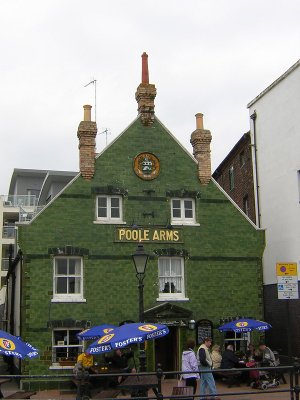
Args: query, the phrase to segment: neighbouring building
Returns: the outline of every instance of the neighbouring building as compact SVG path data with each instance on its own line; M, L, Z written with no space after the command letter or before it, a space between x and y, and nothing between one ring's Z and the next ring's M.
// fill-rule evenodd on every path
M300 116L300 59L296 63L248 104L251 124L251 139L253 155L256 208L256 219L258 226L266 229L266 247L263 258L265 319L274 326L267 334L267 339L270 346L282 352L300 356L300 302L297 298L299 293L298 289L300 262ZM289 275L289 282L284 284L282 276ZM282 286L277 286L279 273L279 282ZM298 273L294 271L298 268Z
M246 132L240 139L221 163L214 172L212 176L251 220L255 223L256 222L254 189L252 157L250 132Z
M2 326L6 330L6 325L7 317L3 315L6 290L6 277L10 262L14 259L17 254L16 233L18 222L29 222L43 207L53 197L72 179L78 174L76 172L66 171L57 171L25 169L14 169L11 180L8 195L4 195L0 196L0 226L2 226L2 233L0 239L0 250L1 268L0 272L1 278L0 303Z
M203 114L196 114L196 128L191 137L194 157L189 154L154 114L155 85L149 83L147 55L142 56L142 83L137 87L138 116L104 151L95 157L96 122L91 121L91 106L84 106L84 118L78 127L80 173L27 224L18 227L19 258L11 269L17 276L21 292L19 304L13 306L21 310L19 323L21 336L40 349L40 357L21 364L24 373L63 373L73 366L77 355L82 349L82 343L77 340L76 333L89 326L104 323L119 324L126 320L137 321L139 313L137 280L131 256L140 241L150 256L144 281L144 321L167 323L171 334L147 344L147 367L152 371L159 361L165 370L179 370L182 347L187 337L194 336L199 342L203 336L212 335L219 343L223 338L216 328L229 317L248 316L262 319L262 255L264 247L264 231L257 228L241 211L211 176L210 148L211 132L203 128ZM235 342L236 348L244 348L250 335L235 334L224 338Z

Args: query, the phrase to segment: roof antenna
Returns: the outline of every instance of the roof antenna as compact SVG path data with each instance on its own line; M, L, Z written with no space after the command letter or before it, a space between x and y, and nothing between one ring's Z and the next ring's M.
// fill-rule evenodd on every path
M106 128L101 132L98 133L101 134L105 134L106 136L106 147L107 145L107 136L112 133L110 131L108 128Z
M91 84L95 85L94 86L94 98L95 98L94 100L95 104L94 108L95 122L97 122L96 115L96 103L97 89L96 91L97 85L97 80L93 78L92 79L88 84L84 85L84 87L86 87L90 85Z

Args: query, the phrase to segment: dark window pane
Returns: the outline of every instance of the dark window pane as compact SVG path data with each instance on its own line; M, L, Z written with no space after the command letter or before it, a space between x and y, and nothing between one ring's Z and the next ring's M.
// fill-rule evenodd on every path
M80 330L70 330L69 333L69 344L74 345L79 343L79 341L77 337L76 338L76 334L80 333Z
M64 259L56 259L56 274L59 275L66 275L67 273L67 260L66 258Z
M180 218L181 216L181 210L179 209L173 209L173 217L176 218Z
M189 218L189 219L193 218L193 214L192 210L185 210L185 218Z
M106 208L107 206L107 198L105 197L99 197L98 200L98 207L101 208Z
M119 208L112 208L111 211L111 217L114 218L120 218L120 215Z
M59 331L54 331L54 344L57 345L57 342L60 341L64 341L65 336L67 335L67 331L65 330L57 330Z
M107 209L105 208L98 208L98 217L102 218L106 218L107 216Z
M119 198L116 198L112 197L111 200L111 207L119 207Z
M75 274L75 270L76 262L77 260L71 258L70 260L69 258L69 273L70 275L74 275Z
M174 199L172 200L173 208L179 208L180 210L180 200Z
M67 278L63 277L65 278L56 278L56 293L67 293Z

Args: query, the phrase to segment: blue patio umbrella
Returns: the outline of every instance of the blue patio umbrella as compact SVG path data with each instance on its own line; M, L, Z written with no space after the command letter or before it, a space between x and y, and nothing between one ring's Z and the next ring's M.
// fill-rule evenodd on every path
M95 340L111 332L118 327L115 327L117 326L107 324L104 324L96 326L87 329L77 334L78 339L83 340Z
M224 332L232 331L237 333L241 333L250 332L254 330L263 331L270 329L272 327L269 323L262 321L252 319L242 318L227 323L223 325L218 328L219 331Z
M32 358L38 356L38 352L36 348L35 348L30 344L21 340L22 339L18 337L1 330L0 331L0 354L3 354L7 356L14 356L22 359L26 357Z
M129 324L125 324L117 328L110 333L103 336L97 340L88 347L88 351L93 354L105 353L111 351L115 349L120 349L134 344L138 344L146 341L160 338L168 334L170 329L165 325L153 323L131 323Z

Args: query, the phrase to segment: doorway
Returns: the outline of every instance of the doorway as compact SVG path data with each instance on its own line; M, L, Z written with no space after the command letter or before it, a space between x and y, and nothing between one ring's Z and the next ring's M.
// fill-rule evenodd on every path
M155 361L156 365L159 363L164 371L175 371L179 370L178 342L179 330L177 327L169 327L169 334L155 341ZM166 378L173 378L176 376L168 375L167 374Z

